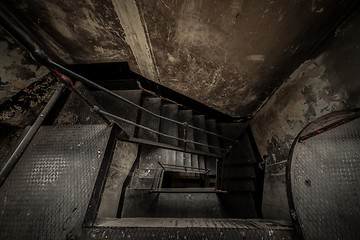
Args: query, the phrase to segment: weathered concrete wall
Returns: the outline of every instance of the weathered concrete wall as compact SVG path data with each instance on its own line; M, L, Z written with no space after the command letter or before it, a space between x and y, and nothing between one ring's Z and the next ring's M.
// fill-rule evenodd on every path
M347 5L333 1L244 1L240 0L218 1L213 0L167 1L155 1L138 0L139 9L142 14L147 28L161 83L167 86L219 110L235 116L251 117L273 90L279 86L286 75L300 64L318 41L329 29L333 22Z
M129 0L106 0L102 1L88 0L81 1L31 0L9 0L0 2L0 10L9 12L28 30L28 34L44 49L52 55L67 63L87 63L117 61L128 61L133 70L152 80L162 84L232 116L251 117L263 103L282 82L285 76L299 65L317 44L355 1L318 0L308 1L257 1L235 0L224 1L206 0L167 1Z
M317 55L314 59L306 61L288 78L286 83L281 86L257 114L251 122L251 126L260 151L266 162L263 207L264 218L289 218L285 181L285 165L291 145L296 136L308 123L321 116L337 110L360 107L360 76L358 72L360 63L360 16L354 15L320 48Z
M0 104L2 103L35 81L38 80L48 72L45 68L41 67L37 72L36 70L36 66L30 57L29 54L25 53L23 49L0 27Z

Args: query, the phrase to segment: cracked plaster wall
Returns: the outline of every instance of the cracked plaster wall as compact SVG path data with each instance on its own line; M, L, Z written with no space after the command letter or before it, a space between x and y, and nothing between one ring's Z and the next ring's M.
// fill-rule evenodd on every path
M260 152L265 160L265 179L263 195L263 213L265 218L289 219L289 213L286 193L285 178L285 166L293 140L308 123L323 115L334 111L360 107L360 76L358 72L360 61L360 16L355 14L349 19L322 45L313 59L305 61L286 81L260 110L251 122L251 126Z

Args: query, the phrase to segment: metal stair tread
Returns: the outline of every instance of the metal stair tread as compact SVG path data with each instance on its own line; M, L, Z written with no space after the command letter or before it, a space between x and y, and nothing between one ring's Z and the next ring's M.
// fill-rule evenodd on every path
M160 121L160 132L176 137L178 137L178 124L162 119ZM170 119L177 120L178 110L178 106L175 104L163 104L161 110L161 115L165 117ZM178 146L178 140L169 138L164 136L160 136L159 138L159 142L161 142L176 146Z
M204 130L206 130L205 120L205 116L203 115L195 115L194 114L193 119L194 126ZM208 139L207 134L198 130L194 130L194 137L195 141L206 144L208 144ZM195 148L205 151L209 151L209 149L207 146L195 145Z
M216 120L214 119L208 119L205 121L206 127L206 129L209 131L217 134L218 133L217 129ZM221 147L219 139L220 138L216 136L211 134L208 134L208 141L209 145L217 147ZM209 151L217 154L221 154L221 152L219 149L209 148Z
M204 130L206 129L205 120L205 116L203 115L195 115L194 114L193 119L194 126ZM208 144L207 134L198 130L194 130L194 140L197 142L205 144ZM192 157L192 166L195 167L199 167L203 166L205 169L205 159L202 157L198 156L198 159L193 159ZM209 148L205 146L197 145L195 145L195 149L201 150L207 152L209 151Z
M160 132L174 137L178 137L178 124L171 122L167 120L161 119L160 122ZM178 106L175 104L163 104L161 108L161 115L165 117L170 119L177 120L178 110ZM177 163L177 154L175 151L171 150L165 150L164 152L164 156L165 160L164 163L176 165ZM170 138L163 136L159 136L159 142L165 143L174 146L178 146L178 140Z
M110 113L134 122L136 122L139 111L137 107L123 101L102 91L92 91L91 94L94 98L99 104L101 108ZM141 100L142 90L115 90L114 93L138 105L140 105ZM115 120L125 131L129 136L133 136L135 131L135 126L130 124L125 123L119 120Z
M160 119L144 111L140 111L140 125L150 128L156 131L159 131L160 121ZM142 106L146 109L150 111L159 115L161 110L161 105L162 99L160 98L155 98L149 97L151 98L144 98L143 101ZM150 140L158 142L158 134L151 132L141 128L139 128L138 134L138 138Z

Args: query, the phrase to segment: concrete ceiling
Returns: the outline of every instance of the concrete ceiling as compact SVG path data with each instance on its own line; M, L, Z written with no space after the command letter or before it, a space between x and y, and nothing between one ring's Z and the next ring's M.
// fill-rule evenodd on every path
M88 63L122 61L128 62L132 70L151 80L173 89L234 117L252 117L272 93L297 66L302 63L350 9L356 1L317 0L307 1L298 0L260 1L230 0L226 1L204 0L169 1L127 0L85 0L79 1L59 0L7 0L0 3L1 11L12 18L14 25L26 29L27 35L52 56L65 63Z

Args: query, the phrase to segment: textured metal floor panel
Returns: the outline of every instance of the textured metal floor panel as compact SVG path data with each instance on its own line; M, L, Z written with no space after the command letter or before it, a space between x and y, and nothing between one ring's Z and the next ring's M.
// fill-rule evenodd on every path
M147 240L152 239L156 240L161 239L176 239L197 240L242 239L250 240L269 239L273 240L277 239L282 240L296 239L295 233L290 223L286 222L261 220L217 219L174 219L135 218L131 219L121 219L105 222L100 225L104 227L89 228L85 229L86 239L135 239L140 240L145 239Z
M29 146L0 190L0 239L75 239L81 234L81 226L96 179L97 175L107 144L110 133L110 127L103 125L79 125L77 126L49 126L41 127Z
M293 213L292 215L298 223L303 235L304 239L360 239L360 222L359 218L360 214L360 119L358 119L335 128L306 140L302 142L298 142L294 147L290 170L291 189Z

